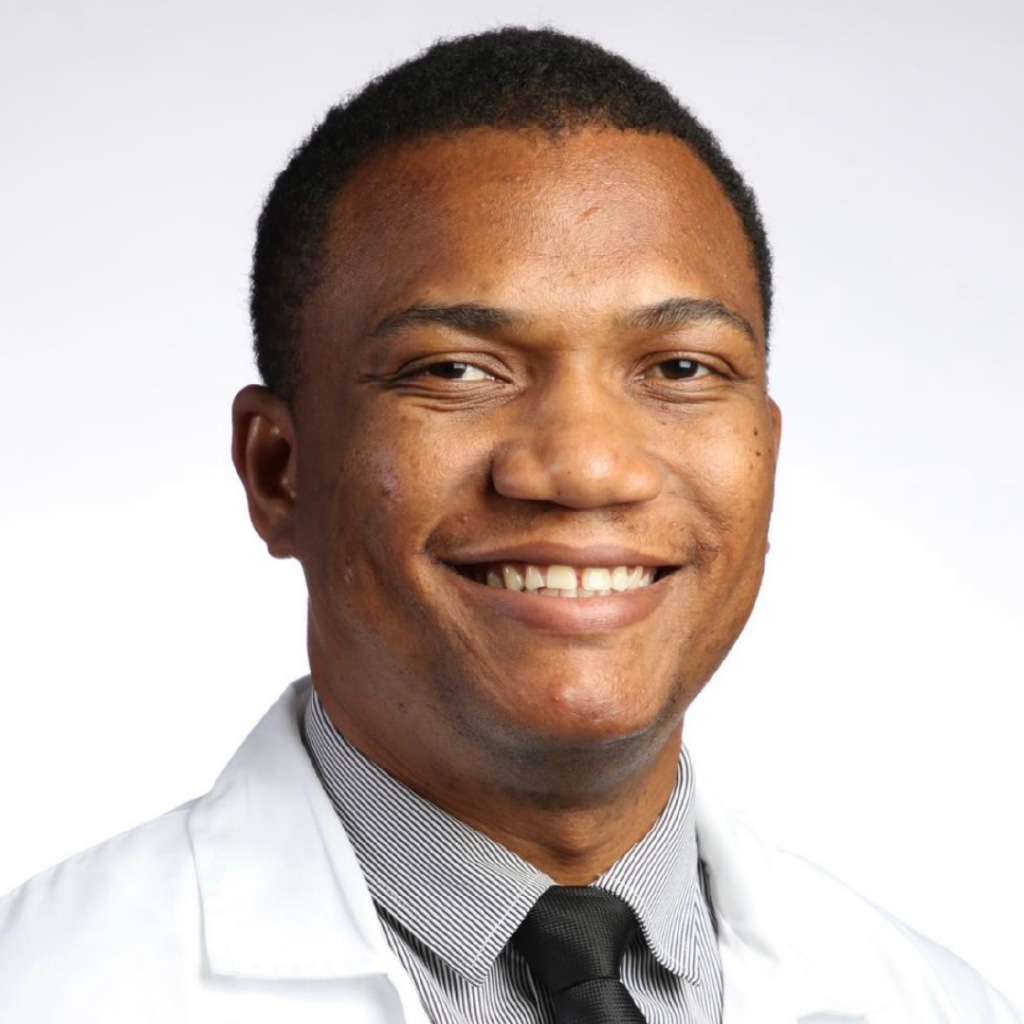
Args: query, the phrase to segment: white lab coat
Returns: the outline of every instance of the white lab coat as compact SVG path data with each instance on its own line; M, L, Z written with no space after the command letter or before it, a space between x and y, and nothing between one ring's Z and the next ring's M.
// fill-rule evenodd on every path
M410 979L389 950L353 851L302 745L297 725L310 687L307 679L290 687L245 741L209 794L41 874L0 901L0 1022L13 1024L428 1024ZM707 865L724 975L724 1024L856 1024L1022 1024L1022 1019L963 962L876 909L810 864L767 846L698 789L696 814L700 855Z

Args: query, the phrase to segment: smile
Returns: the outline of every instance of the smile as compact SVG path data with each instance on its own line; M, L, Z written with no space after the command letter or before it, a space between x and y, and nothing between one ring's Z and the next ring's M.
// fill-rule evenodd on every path
M496 562L456 567L460 574L473 581L497 589L530 593L540 596L566 598L597 598L635 591L648 586L655 581L658 571L652 567L623 565L607 566L575 566L563 564L540 564L517 562Z

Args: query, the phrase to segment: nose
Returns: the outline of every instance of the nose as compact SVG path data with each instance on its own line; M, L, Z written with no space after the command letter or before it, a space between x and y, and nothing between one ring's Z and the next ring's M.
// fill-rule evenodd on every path
M545 501L580 510L648 501L660 494L663 481L661 464L647 448L643 414L625 399L600 390L584 398L578 389L552 389L540 403L523 405L510 433L511 437L499 447L492 464L492 483L500 495L521 500Z

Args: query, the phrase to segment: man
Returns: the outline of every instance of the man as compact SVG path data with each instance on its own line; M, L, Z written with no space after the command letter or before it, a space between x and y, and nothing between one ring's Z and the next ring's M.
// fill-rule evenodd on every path
M5 1021L244 1021L607 1021L1019 1021L1018 1015L967 966L802 862L766 847L697 787L681 739L684 713L744 627L763 574L781 420L765 379L771 292L769 251L753 196L712 137L653 80L591 44L545 31L504 30L442 44L373 83L318 126L276 182L259 222L251 303L262 386L245 388L234 401L234 457L256 529L274 556L298 558L308 579L310 679L291 686L238 752L210 794L42 875L6 898L0 909L0 1016Z

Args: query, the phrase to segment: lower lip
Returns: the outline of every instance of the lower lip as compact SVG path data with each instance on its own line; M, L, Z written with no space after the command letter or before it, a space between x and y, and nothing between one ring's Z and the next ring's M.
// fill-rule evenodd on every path
M515 620L530 628L556 633L603 633L634 625L651 615L668 593L668 576L645 587L610 595L581 598L548 596L524 591L516 591L478 584L453 571L456 584L465 599L488 610L491 614Z

